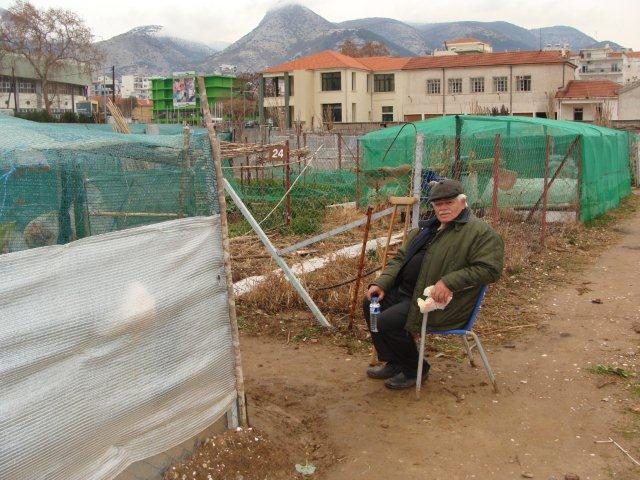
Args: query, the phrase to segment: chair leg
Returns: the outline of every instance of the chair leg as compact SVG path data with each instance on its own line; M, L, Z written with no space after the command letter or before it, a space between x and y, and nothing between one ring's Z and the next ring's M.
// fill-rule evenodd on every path
M463 340L467 356L471 367L475 367L475 363L472 355L471 348L467 338L464 334L463 339Z
M480 356L487 374L492 384L494 392L497 393L498 391L497 383L494 375L489 363L483 347L477 335L472 331L468 332L471 334L477 346L478 350Z

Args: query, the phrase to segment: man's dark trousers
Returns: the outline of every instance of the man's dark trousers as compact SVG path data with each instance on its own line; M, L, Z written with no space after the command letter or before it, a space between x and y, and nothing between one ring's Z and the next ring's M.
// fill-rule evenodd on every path
M380 361L386 362L402 369L407 377L415 377L417 373L418 359L418 350L411 334L404 328L411 301L411 297L400 293L396 287L390 291L386 292L381 304L381 312L378 317L378 332L371 332L371 336ZM370 331L370 301L365 297L363 304L364 315L367 325ZM428 369L428 364L425 360L424 368Z

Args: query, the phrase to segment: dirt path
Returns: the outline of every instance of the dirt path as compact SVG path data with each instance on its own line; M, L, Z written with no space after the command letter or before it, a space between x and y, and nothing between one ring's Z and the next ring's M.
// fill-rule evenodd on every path
M342 349L316 343L299 347L263 337L245 337L241 340L252 424L273 436L293 431L302 436L319 468L313 478L329 480L374 479L507 479L526 478L562 480L569 471L583 479L639 479L640 469L611 444L594 444L611 436L640 460L640 415L629 410L640 406L640 396L626 386L638 378L605 383L615 377L596 375L585 370L597 364L618 366L631 371L638 371L640 336L632 326L640 320L640 214L618 226L623 234L621 242L611 247L573 284L564 288L550 287L548 300L539 307L547 319L544 328L510 343L489 347L489 357L499 382L500 393L493 395L481 367L472 369L467 362L431 357L432 369L420 401L415 401L413 391L388 391L380 382L365 378L366 355L347 356ZM601 304L591 302L601 298Z

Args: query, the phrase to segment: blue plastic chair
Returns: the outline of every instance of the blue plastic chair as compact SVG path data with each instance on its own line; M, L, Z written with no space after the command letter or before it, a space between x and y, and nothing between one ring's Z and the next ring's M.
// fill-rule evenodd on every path
M471 366L474 367L475 365L472 354L472 348L477 347L480 356L486 372L493 387L493 391L497 393L498 389L494 374L492 370L483 347L477 335L472 329L481 308L481 305L487 291L487 286L482 286L475 303L469 318L466 324L462 329L446 330L437 330L431 329L426 326L426 333L442 335L457 335L462 336L466 352ZM468 340L470 334L474 343L470 344ZM423 317L423 324L425 320Z

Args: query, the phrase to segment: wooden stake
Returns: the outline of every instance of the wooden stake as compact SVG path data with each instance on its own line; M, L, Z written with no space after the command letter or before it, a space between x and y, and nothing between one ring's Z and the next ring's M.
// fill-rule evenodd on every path
M204 77L198 76L198 84L203 118L207 129L212 151L216 177L217 195L220 211L219 215L223 247L223 256L226 281L229 316L235 363L236 388L238 397L237 401L240 426L248 427L248 421L245 398L244 378L242 368L238 326L234 296L231 264L226 201L223 185L223 177L220 146L213 123L207 99Z
M336 134L337 141L338 161L338 169L341 170L342 168L342 137L340 133Z
M544 248L544 243L546 231L546 222L548 199L548 185L549 169L550 161L551 143L552 137L547 135L546 137L545 154L544 177L542 208L542 215L540 227L540 245Z
M383 254L382 265L382 272L386 266L389 246L390 244L392 234L398 207L398 205L394 205L394 209L390 221L387 236L387 238Z
M547 188L550 188L560 171L561 171L576 145L579 145L580 135L577 135L568 148L563 159L560 164L556 169L550 180L549 180ZM540 197L535 204L530 210L528 215L526 219L527 222L530 221L539 205L542 200L542 193Z
M190 166L190 159L188 154L190 143L190 128L184 121L183 128L183 141L182 160L179 190L179 213L178 217L181 218L185 216L186 212L186 200L188 181L188 177Z
M360 142L359 137L356 141L356 152L355 165L356 181L355 192L356 208L358 208L360 200L361 195L360 176Z
M285 176L284 180L285 198L285 225L288 226L290 225L292 213L291 210L291 198L289 190L291 185L290 184L289 142L289 140L286 140L284 146L284 170Z
M368 241L369 234L373 209L373 207L369 206L366 213L367 219L364 230L362 247L358 263L358 267L356 280L353 291L350 308L348 329L352 330L353 328L359 293L366 252L366 245Z
M494 147L494 159L492 175L493 179L492 204L491 215L494 226L498 223L498 192L500 169L501 143L501 139L500 134L496 134L495 138Z

